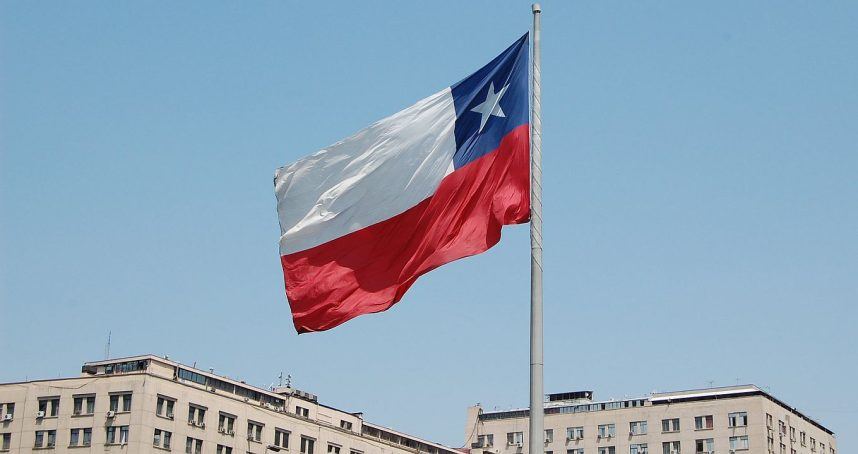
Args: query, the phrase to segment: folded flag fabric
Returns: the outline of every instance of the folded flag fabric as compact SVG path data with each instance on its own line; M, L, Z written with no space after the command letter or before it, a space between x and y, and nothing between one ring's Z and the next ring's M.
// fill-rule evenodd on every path
M287 296L298 333L330 329L359 315L383 311L397 303L419 276L446 263L485 251L500 240L502 225L528 222L530 214L529 183L529 137L528 34L524 35L495 59L465 79L421 101L295 163L278 169L275 174L275 189L281 233L279 244Z

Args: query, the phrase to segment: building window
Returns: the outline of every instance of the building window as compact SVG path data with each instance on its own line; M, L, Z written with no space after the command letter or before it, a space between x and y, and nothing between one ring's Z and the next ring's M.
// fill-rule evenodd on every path
M729 441L731 450L749 450L749 436L733 436L735 437L730 437Z
M85 396L74 396L73 401L73 415L91 415L94 413L95 399L95 395L89 395Z
M303 436L301 437L300 450L301 454L313 454L315 441L314 439L307 437Z
M110 426L106 427L106 444L126 444L128 441L129 430L129 426L126 425L122 426Z
M615 424L606 424L598 426L598 431L597 436L600 438L604 438L613 437L616 435Z
M0 403L0 417L2 417L4 421L9 420L13 418L15 405L14 403ZM6 418L8 414L8 419Z
M662 419L662 432L676 432L680 431L680 418L675 418L671 419Z
M697 439L695 443L696 445L696 454L707 454L714 453L715 448L714 447L714 439L710 438L705 439Z
M511 432L507 434L507 445L514 445L521 446L523 443L523 432Z
M296 406L295 412L297 415L305 418L309 418L309 409L300 406Z
M219 454L232 454L232 447L230 447L218 444L217 446L216 453Z
M330 454L340 454L341 448L341 446L335 444L329 443L328 442L327 449L327 453Z
M797 454L797 452L795 448L791 448L791 454Z
M630 430L629 435L643 435L647 434L647 421L634 421L630 423Z
M584 428L580 426L576 427L571 427L567 428L567 434L566 436L567 440L578 440L584 438Z
M477 440L478 447L482 448L486 448L494 446L493 445L493 434L486 434L484 435L478 435Z
M351 431L353 427L353 426L352 422L343 420L340 421L340 426L342 429Z
M544 432L544 442L547 443L553 443L553 429L545 429Z
M2 441L0 441L0 450L5 451L9 451L11 446L11 433L5 433L3 434L2 435Z
M289 445L289 440L290 432L279 428L275 428L274 439L274 445L281 448L288 449Z
M714 425L713 415L706 415L704 416L695 416L695 430L708 430L713 429Z
M645 444L631 444L630 446L629 453L632 454L646 454L648 453L647 444L643 443Z
M234 424L236 417L232 415L221 412L219 415L218 427L218 431L221 433L232 436L234 435Z
M252 441L261 442L262 438L262 433L263 425L260 423L252 422L248 422L247 439Z
M663 450L663 454L681 454L681 445L679 441L672 441L670 442L663 442L662 444Z
M805 431L801 431L800 434L800 442L801 446L807 446L806 437L806 433Z
M187 437L186 440L185 454L202 454L202 447L203 441L199 439L192 438L193 437Z
M168 431L157 429L154 430L153 446L169 450L170 448L172 433Z
M736 412L728 414L728 427L732 428L739 427L747 427L747 412Z
M773 419L772 415L767 413L766 416L766 427L771 428L773 427Z
M194 426L198 427L205 428L205 418L206 408L192 404L189 404L188 420L188 424Z
M39 414L43 417L57 417L59 409L60 399L59 397L53 397L51 398L43 398L39 399Z
M111 394L110 399L109 410L115 412L131 412L132 393L122 393L120 394Z
M796 441L795 430L795 428L791 426L789 427L790 435L790 441Z
M811 452L816 452L816 447L817 449L815 438L811 437L810 436Z
M43 431L35 431L35 441L34 448L54 448L56 445L56 430L47 430Z
M598 454L616 454L616 448L613 446L607 446L605 447L599 447L598 450Z
M779 448L779 453L782 454L786 454L786 446L784 443L780 443Z
M174 419L174 412L175 400L164 396L157 396L156 415L169 419Z
M779 420L779 434L780 432L781 436L786 435L787 431L786 430L786 426L784 422Z
M582 448L572 448L574 449L569 449L567 450L567 454L584 454L584 449Z
M69 446L75 447L78 446L90 446L91 442L92 428L76 428L70 430L70 439Z

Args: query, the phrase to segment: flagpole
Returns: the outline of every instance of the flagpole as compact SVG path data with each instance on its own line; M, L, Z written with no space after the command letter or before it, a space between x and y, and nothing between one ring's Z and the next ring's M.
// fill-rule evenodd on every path
M532 87L531 120L531 217L530 228L531 250L531 303L530 376L530 407L529 454L544 454L544 402L543 379L543 339L542 244L542 219L541 182L542 178L541 123L541 55L540 51L541 33L541 6L536 2L532 5L533 21Z

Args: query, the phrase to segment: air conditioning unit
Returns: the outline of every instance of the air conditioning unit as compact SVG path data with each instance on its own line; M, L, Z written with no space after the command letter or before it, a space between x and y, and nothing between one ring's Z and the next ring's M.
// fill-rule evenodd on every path
M227 433L228 435L232 436L236 435L235 434L234 430L228 430Z
M11 421L13 418L13 414L9 413L5 414L4 414L2 418L2 421Z
M37 420L38 419L46 417L45 416L45 412L43 411L38 411L36 415Z
M111 410L107 412L106 415L107 418L114 418L116 412L112 410Z
M199 427L203 429L205 429L205 422L200 422L198 426Z
M169 419L173 419L174 417L175 416L171 413L167 413L166 416Z
M630 431L629 434L629 436L633 436L636 435L634 431Z
M549 444L547 443L551 443L551 439L547 438L545 438L544 441L544 443Z
M218 430L219 433L225 434L226 432L226 431L223 427L219 427Z
M514 446L521 448L523 445L523 443L521 442L516 442L515 441Z

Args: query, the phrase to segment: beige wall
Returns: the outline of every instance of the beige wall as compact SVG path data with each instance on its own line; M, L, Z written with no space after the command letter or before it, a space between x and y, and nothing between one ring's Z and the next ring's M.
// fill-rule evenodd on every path
M163 454L167 451L153 447L153 433L155 428L172 432L171 452L184 453L186 435L203 440L203 453L214 454L218 444L233 447L233 454L264 453L267 446L274 443L274 429L279 428L290 432L288 452L298 453L301 435L316 439L314 454L326 454L328 442L341 446L340 454L349 454L351 449L367 454L396 454L417 451L361 435L362 419L354 415L293 397L287 399L288 411L294 412L296 404L311 410L308 418L267 409L244 401L236 396L209 391L198 385L166 378L158 375L172 376L172 369L167 368L156 375L140 372L0 385L0 403L15 402L14 420L0 424L0 433L12 433L11 452L44 454L66 452L77 454L115 452ZM132 411L107 419L110 392L132 391ZM107 425L130 425L129 443L124 446L105 445ZM96 394L94 415L72 416L73 398L77 394ZM38 397L60 396L59 416L36 419ZM93 428L92 446L69 448L70 428ZM57 430L56 449L34 449L35 430ZM188 408L190 403L206 407L205 429L188 425ZM158 395L176 399L173 420L155 414ZM218 433L218 416L221 411L237 416L234 436ZM264 423L262 443L247 441L247 420ZM341 419L353 423L351 432L339 428Z
M747 435L749 439L749 451L737 451L737 454L768 454L767 440L766 413L773 414L776 432L778 418L784 419L791 412L763 396L749 396L723 399L653 405L648 400L643 407L628 408L577 413L546 415L544 427L554 431L554 442L544 445L544 450L559 454L566 454L566 450L583 447L585 454L598 454L598 447L615 446L617 454L627 454L631 444L646 443L649 454L662 454L662 442L680 441L682 454L695 454L696 440L712 438L715 444L715 452L729 454L729 437ZM477 435L494 434L494 447L472 450L473 454L511 454L528 452L528 418L477 421L478 407L468 409L468 421L465 428L465 435L468 445L477 440ZM791 420L797 431L802 430L828 446L836 446L834 437L797 416L792 415ZM734 412L748 412L748 427L728 428L728 414ZM616 437L611 439L597 439L597 425L612 423L616 425ZM709 430L695 430L694 417L713 414L714 429ZM647 420L648 430L646 435L629 436L630 422ZM524 447L506 446L507 432L524 432ZM566 440L566 428L583 426L585 431L583 440L571 441ZM662 420L680 418L680 432L662 433ZM809 447L800 447L796 442L797 454L811 454ZM774 452L779 454L777 436ZM791 454L788 442L786 454Z

